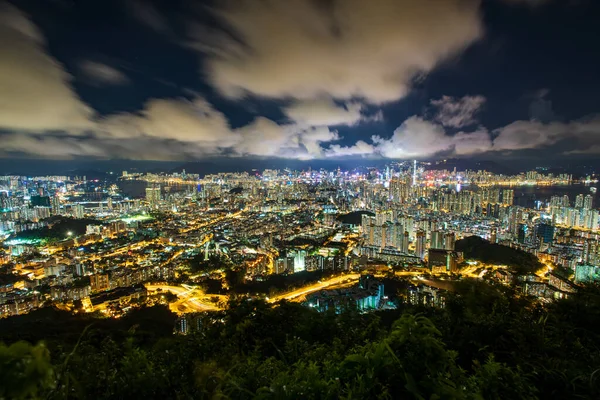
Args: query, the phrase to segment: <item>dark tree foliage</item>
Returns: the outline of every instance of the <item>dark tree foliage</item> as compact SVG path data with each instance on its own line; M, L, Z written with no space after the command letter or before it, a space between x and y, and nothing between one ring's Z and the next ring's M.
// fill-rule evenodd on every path
M227 294L227 290L223 287L223 283L221 279L204 279L201 284L203 289L206 294Z
M103 222L93 219L77 219L65 217L54 217L48 226L42 228L24 231L12 236L11 238L30 240L45 240L56 241L66 239L68 236L68 232L70 232L75 236L86 234L86 225L99 225Z
M236 280L230 279L226 273L229 285L238 294L249 293L275 294L283 291L287 291L313 283L333 275L333 271L302 271L296 273L287 275L279 274L273 274L268 276L262 281L243 282L243 274ZM235 271L230 274L235 275Z
M571 269L558 265L554 267L552 272L556 275L565 279L570 280L574 277L574 271Z
M71 284L72 287L81 288L88 286L89 286L90 282L90 278L86 276L82 277L79 277L74 279Z
M464 253L465 259L474 259L486 263L502 265L506 265L510 267L515 274L522 275L530 274L540 269L542 265L535 255L518 249L514 249L510 247L492 243L477 236L470 236L456 242L456 250Z
M194 316L194 328L189 335L172 335L175 317L165 306L138 310L118 320L46 311L0 321L0 331L6 344L0 346L0 398L93 399L405 399L600 399L600 287L586 286L568 299L542 305L510 288L467 279L457 283L455 292L448 295L444 309L401 304L400 309L364 314L350 308L340 314L318 312L294 303L283 302L276 305L240 297L231 301L229 310Z
M362 223L362 216L365 215L372 216L376 215L372 212L368 211L355 211L346 214L340 215L335 218L339 221L344 224L359 225Z
M23 277L10 273L0 273L0 286L3 286L12 284L23 279Z
M232 264L228 257L221 255L212 254L206 260L204 254L205 253L200 253L187 262L188 266L193 273L209 273L213 272L217 270L227 270L232 268Z

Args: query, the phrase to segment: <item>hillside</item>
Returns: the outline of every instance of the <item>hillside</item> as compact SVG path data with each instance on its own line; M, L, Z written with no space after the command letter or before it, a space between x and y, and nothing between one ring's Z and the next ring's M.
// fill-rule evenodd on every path
M465 259L471 259L490 264L506 265L511 267L512 271L519 275L524 275L533 273L543 267L535 255L526 252L521 250L497 244L493 244L477 236L472 236L457 241L455 249L464 253Z
M318 312L297 304L283 303L273 306L260 301L235 300L228 311L188 317L191 334L173 336L171 325L176 317L162 307L139 311L118 321L88 315L73 316L60 313L32 314L0 321L0 331L7 345L0 345L0 398L93 399L137 398L152 399L370 399L391 398L414 399L540 399L597 398L600 394L600 377L594 372L600 364L600 332L589 328L600 324L600 288L583 288L571 298L547 305L542 309L529 299L514 294L509 288L494 286L478 281L465 280L457 283L456 292L447 294L446 307L442 309L404 304L398 310L361 314L350 309L339 314ZM20 337L30 342L16 342Z

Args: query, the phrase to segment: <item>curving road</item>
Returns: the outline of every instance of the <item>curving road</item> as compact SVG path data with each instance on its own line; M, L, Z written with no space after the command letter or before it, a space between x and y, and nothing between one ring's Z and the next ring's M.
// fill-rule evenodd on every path
M269 299L269 302L275 302L281 300L293 300L311 293L334 286L344 284L348 284L353 283L359 280L361 274L348 274L335 277L298 289L279 295Z
M206 311L215 311L220 310L212 304L203 302L198 299L198 289L193 288L189 289L181 286L161 285L148 285L144 285L149 292L156 292L159 288L163 291L168 291L178 296L178 300L170 305L171 310L175 312L182 312L181 308L197 312Z

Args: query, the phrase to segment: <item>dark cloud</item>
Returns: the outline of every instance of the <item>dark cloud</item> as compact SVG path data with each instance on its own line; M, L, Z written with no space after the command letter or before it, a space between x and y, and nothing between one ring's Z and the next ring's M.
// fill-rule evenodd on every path
M122 72L116 68L106 64L99 62L88 60L84 60L79 65L79 69L88 82L93 85L119 85L126 84L130 82L129 78Z
M456 128L461 128L477 124L476 115L482 108L486 101L485 97L481 96L465 96L459 99L444 95L441 99L431 100L430 103L436 110L434 120L447 127Z
M552 102L548 99L549 93L549 89L541 89L534 94L532 102L530 104L529 109L530 119L536 121L547 123L552 121L556 119L556 115L554 114L552 106Z
M525 6L536 7L545 4L549 3L551 0L500 0L500 1L510 5Z
M169 29L167 21L155 6L151 0L124 0L124 3L131 15L141 23L160 33L166 33Z

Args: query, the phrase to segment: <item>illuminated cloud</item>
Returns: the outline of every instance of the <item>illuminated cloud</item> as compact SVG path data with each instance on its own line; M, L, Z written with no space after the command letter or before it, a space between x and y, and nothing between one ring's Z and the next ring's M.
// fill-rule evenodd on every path
M259 117L250 124L239 129L237 131L241 138L240 142L235 146L235 150L241 155L276 156L282 148L298 148L298 142L284 129L276 123L264 117Z
M537 121L517 121L491 132L481 127L473 131L462 131L452 135L447 132L442 125L424 119L418 116L410 117L395 130L391 138L387 139L377 136L372 137L372 144L361 141L352 146L344 147L332 144L326 153L330 156L369 155L395 159L402 159L418 157L429 157L440 153L461 156L466 156L492 152L516 151L547 148L553 146L564 146L563 154L598 154L600 149L596 144L600 138L600 115L566 123L558 122L544 123Z
M440 153L460 155L469 155L487 152L492 150L492 142L489 132L482 128L472 132L462 132L452 135L447 133L442 125L424 119L418 116L412 116L405 121L397 128L388 140L379 136L373 136L370 143L360 140L351 146L331 145L324 153L331 157L349 157L353 156L374 157L380 157L394 159L402 159L418 157L429 157Z
M480 128L472 132L460 132L452 136L451 143L453 150L453 154L458 155L471 155L488 152L492 150L492 140L488 131L484 128Z
M535 121L516 121L506 126L495 130L496 137L494 141L494 150L513 150L530 149L553 144L557 142L565 132L566 126L560 123L556 123L548 125Z
M70 84L72 77L66 72L61 64L46 52L44 37L34 24L21 12L7 3L0 1L0 111L0 129L13 130L38 131L66 130L74 132L89 128L93 111L79 99Z
M305 100L297 101L282 110L291 120L300 125L313 126L353 125L363 119L361 112L363 105L359 103L348 103L343 106L338 105L329 99L320 99L316 100Z
M202 97L191 100L179 99L150 100L140 113L124 113L107 117L99 121L92 132L84 135L46 133L42 134L21 132L0 136L1 146L0 155L30 155L49 158L71 158L80 157L172 160L224 155L270 157L279 157L295 159L318 159L332 157L368 157L402 159L431 157L439 154L465 156L494 152L516 151L561 146L564 154L598 154L600 149L596 144L600 138L600 116L564 123L560 122L544 123L537 121L517 121L491 132L481 127L471 131L462 131L454 134L448 133L442 125L419 116L413 116L404 121L389 139L374 135L369 142L360 140L350 146L336 143L341 137L327 126L306 127L293 123L282 125L263 117L256 118L251 124L235 129L230 128L224 115L213 108Z
M124 113L109 116L98 122L97 130L109 137L120 138L148 136L154 138L171 139L205 146L210 150L231 146L237 140L229 127L226 117L220 112L216 110L203 98L198 97L192 100L182 99L152 99L147 102L142 110L136 113Z
M378 0L376 6L365 0L337 0L326 2L307 0L232 1L226 0L218 4L215 14L234 32L233 36L223 30L208 36L206 28L193 30L197 47L207 53L206 73L211 83L225 95L236 98L242 97L247 93L277 98L313 99L328 95L338 99L362 98L369 102L378 103L396 100L406 95L414 76L428 72L444 60L455 55L482 35L478 0Z
M299 142L306 150L307 154L305 158L323 158L324 155L323 144L338 140L339 136L336 131L331 131L327 126L319 126L317 127L312 127L299 132Z
M57 136L48 134L13 133L0 137L2 144L0 154L4 155L19 154L30 156L40 156L46 158L56 158L58 159L71 158L79 156L98 157L102 158L108 156L101 146L95 145L94 141L86 137L70 136L63 135Z
M98 85L102 84L113 85L120 85L129 83L129 79L124 73L113 67L106 64L87 60L80 63L79 68L84 76L91 84Z
M192 160L200 157L214 154L211 149L193 143L149 137L123 138L110 138L93 136L89 137L46 134L39 134L19 133L0 136L3 145L0 149L0 156L18 156L57 159L90 158L111 159L116 158L125 159L148 160Z
M362 140L358 140L354 145L350 146L343 146L336 144L332 145L327 149L326 154L332 157L344 157L367 156L372 156L376 154L376 150L374 146Z
M465 96L459 99L448 96L444 96L440 99L436 100L431 100L430 104L436 109L434 120L444 126L454 128L461 128L473 125L477 123L475 116L480 111L486 100L484 96Z
M377 152L387 158L400 158L425 157L444 152L448 152L459 155L467 155L491 150L491 140L487 131L481 130L469 133L459 133L455 135L448 135L441 125L425 120L421 117L413 116L408 119L395 130L391 138L387 140L377 136L373 137Z
M566 123L558 122L543 123L539 121L517 121L494 131L494 150L513 150L532 149L550 146L564 141L567 148L564 150L568 153L578 153L587 152L600 138L600 115L596 115L591 117Z
M225 1L216 13L230 26L239 41L219 31L197 45L208 53L207 72L211 83L224 94L238 99L248 93L280 99L286 119L283 124L261 116L245 126L233 129L226 116L200 95L187 93L188 98L149 99L138 111L99 116L78 97L71 85L71 75L47 51L43 35L23 13L0 0L0 96L0 133L0 155L29 155L52 158L86 157L178 160L210 156L246 156L315 159L334 157L420 158L443 154L464 156L493 152L505 152L565 146L559 150L568 154L595 154L599 152L600 116L569 122L556 122L546 92L539 92L531 108L531 120L514 122L492 131L479 126L476 116L487 100L482 96L444 97L430 101L434 112L426 116L415 115L407 119L388 137L377 135L351 143L342 142L334 126L350 126L382 119L381 111L373 115L365 113L373 104L396 100L407 94L414 76L430 71L443 60L457 54L481 35L479 0L378 0L376 8L358 0L333 0L326 2L302 0ZM114 67L87 60L78 67L89 82L114 85L128 83L128 78ZM139 16L157 30L161 30L160 19L145 8Z
M250 124L236 130L235 133L239 135L239 142L232 147L237 154L270 157L283 157L301 159L323 158L322 144L339 139L337 133L324 126L306 128L294 124L280 125L263 117L259 117Z

